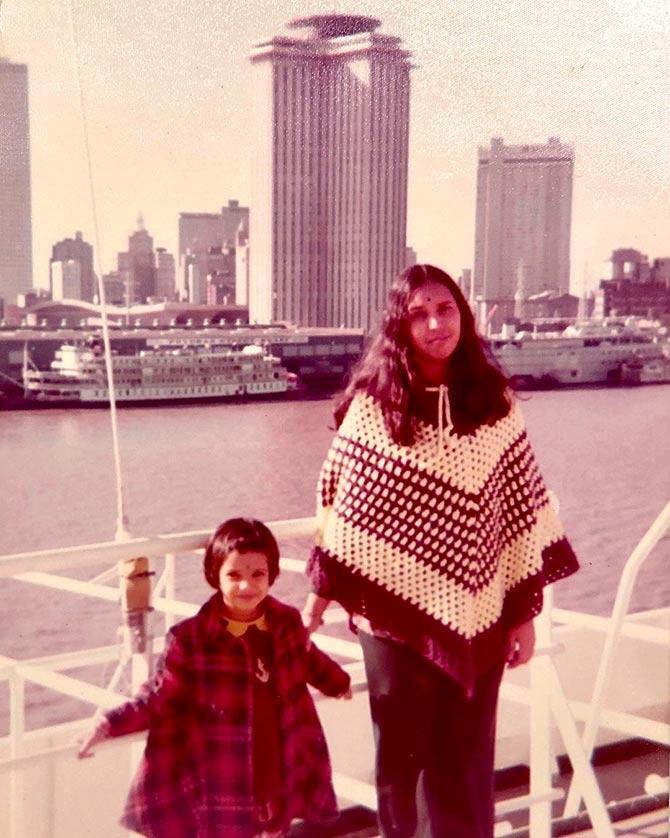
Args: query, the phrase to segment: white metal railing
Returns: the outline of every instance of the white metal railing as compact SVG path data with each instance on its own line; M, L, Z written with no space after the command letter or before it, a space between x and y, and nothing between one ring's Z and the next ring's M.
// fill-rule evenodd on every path
M613 621L563 609L552 609L550 590L543 613L537 620L538 650L531 664L530 688L503 681L500 699L530 706L530 753L531 793L496 805L497 818L522 808L529 808L532 838L544 838L551 834L551 803L563 795L551 785L554 766L550 730L555 724L575 771L575 786L585 802L598 836L614 835L607 811L589 762L590 751L581 741L574 719L593 719L592 726L602 725L624 733L670 744L670 732L666 724L602 706L602 677L598 682L600 692L594 704L567 699L552 658L560 649L553 636L552 617L560 623L612 633ZM0 557L0 576L10 576L25 582L118 602L119 591L106 584L116 576L115 567L86 582L52 573L66 568L112 563L140 555L164 559L164 569L154 588L153 609L164 618L166 629L175 619L192 615L198 606L175 599L176 556L203 550L211 530L189 532ZM0 682L7 681L10 687L10 758L0 761L0 775L11 772L11 838L23 838L24 772L29 766L75 751L75 745L64 745L30 754L25 751L25 685L32 682L103 708L113 707L125 698L115 690L119 674L118 667L106 690L63 673L67 669L93 663L108 662L118 658L119 645L17 661L0 657ZM321 633L316 638L321 649L345 657L356 688L366 687L359 644ZM625 621L618 615L618 632L655 645L668 643L668 632L645 625L635 618ZM374 805L374 786L337 773L335 786L342 797L366 805ZM279 539L311 536L314 524L312 517L269 524ZM643 560L638 546L629 560L621 582L631 587ZM644 558L668 529L656 522L644 539ZM282 569L301 573L305 562L282 557ZM333 608L324 615L328 624L340 622L347 618L342 610ZM604 651L601 666L611 667L612 642ZM512 828L505 821L497 823L496 834L501 835ZM151 644L150 652L160 652L162 637ZM104 748L120 747L130 740L105 743ZM132 663L127 654L119 667ZM636 572L627 570L633 561ZM617 604L626 598L618 594Z
M114 564L120 560L141 555L154 558L200 550L204 548L211 533L210 529L181 533L143 537L136 537L124 540L6 555L0 557L0 577L12 576L18 573L41 570L45 571L75 567L90 566L94 564ZM277 521L272 523L273 531L277 538L294 538L311 536L314 531L314 518L305 518Z
M617 590L611 617L608 622L604 649L601 657L588 715L582 737L583 747L588 759L590 759L595 743L597 733L603 718L605 693L611 679L617 647L621 636L637 577L642 566L658 543L670 533L670 500L634 549L624 567ZM573 780L568 793L565 806L565 816L576 814L580 801L580 790L577 783ZM670 744L670 736L665 725L665 744Z

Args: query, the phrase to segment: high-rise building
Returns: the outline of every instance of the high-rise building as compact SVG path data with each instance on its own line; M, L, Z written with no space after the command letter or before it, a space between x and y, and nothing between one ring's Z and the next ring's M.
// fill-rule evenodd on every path
M118 253L118 271L124 278L126 285L126 305L144 303L155 296L156 271L153 239L145 228L142 213L138 213L137 228L130 236L128 242L128 251Z
M178 232L179 261L181 265L183 256L188 252L207 252L210 247L220 247L223 243L222 217L220 213L179 213Z
M227 206L223 206L221 210L221 246L234 246L237 231L242 223L248 224L249 218L249 208L240 206L238 200L229 200Z
M473 302L472 295L473 291L472 282L472 270L469 268L463 268L461 273L457 280L457 283L464 296L472 306Z
M248 223L249 215L249 208L240 205L238 200L229 200L227 205L222 207L220 213L195 213L187 212L179 214L178 226L179 260L187 253L206 252L211 248L219 248L227 245L232 246L234 242L236 233L242 221Z
M644 282L650 279L652 272L652 268L646 255L635 249L631 248L620 248L612 251L610 260L612 267L611 280L629 280L633 282Z
M157 247L155 257L155 299L160 300L174 301L176 296L176 290L175 283L176 279L175 262L174 256L162 247Z
M80 265L79 276L80 289L78 298L92 303L97 296L93 263L93 247L83 239L81 231L75 231L75 239L67 238L56 243L52 248L52 256L50 262L50 280L53 298L57 299L53 286L53 263L62 263L72 261L76 262Z
M523 263L524 291L528 296L551 290L563 294L569 291L570 269L570 237L574 152L572 147L552 137L545 145L505 145L501 138L493 138L489 149L480 146L477 177L474 283L474 294L490 313L496 307L499 317L510 316L514 310L514 298L518 282L519 264Z
M50 276L51 298L56 301L63 300L83 299L82 294L82 276L81 263L74 259L63 259L50 261Z
M217 304L226 301L233 302L235 295L235 272L236 264L235 249L231 247L211 247L207 252L187 253L183 259L183 299L195 304Z
M233 253L237 232L242 224L248 229L249 217L249 208L240 205L238 200L229 200L227 206L223 206L220 213L180 213L178 225L179 229L179 272L177 293L180 299L194 301L194 299L204 301L206 293L207 276L213 271L219 272L219 265L211 265L222 252Z
M407 268L411 267L417 264L418 256L416 250L410 246L406 246L405 251L405 258L404 267Z
M595 307L595 318L614 316L625 317L629 316L653 319L670 316L670 257L655 258L651 265L647 256L636 249L628 248L621 248L612 251L610 260L612 264L612 277L601 281L596 292Z
M121 271L114 271L102 275L106 303L116 305L129 305L127 298L127 275Z
M33 285L32 262L31 200L30 171L28 83L27 65L12 63L0 55L0 297L8 304L15 304L19 293L28 291Z
M247 218L245 221L241 222L236 233L235 242L235 304L242 306L248 306L249 302L249 223Z
M369 327L376 321L392 278L405 266L410 68L409 53L400 47L400 38L376 32L381 22L369 17L331 13L294 20L289 25L290 35L279 35L257 45L251 55L253 84L254 144L250 230L250 319L261 322L286 320L305 325Z

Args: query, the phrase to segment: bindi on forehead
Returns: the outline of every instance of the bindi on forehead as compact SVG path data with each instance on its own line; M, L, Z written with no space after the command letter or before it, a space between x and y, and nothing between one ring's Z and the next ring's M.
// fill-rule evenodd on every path
M430 297L425 297L409 303L407 309L410 312L422 309L431 304L433 299Z

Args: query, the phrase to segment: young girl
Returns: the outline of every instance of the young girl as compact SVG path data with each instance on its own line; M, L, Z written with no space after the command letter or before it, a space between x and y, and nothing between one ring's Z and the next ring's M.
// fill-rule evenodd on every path
M294 817L322 823L337 815L326 743L307 683L333 697L350 697L349 675L308 641L297 610L267 595L279 572L279 548L267 526L256 520L237 518L222 523L210 539L204 558L204 578L217 591L195 616L173 627L167 635L165 651L154 675L132 700L109 712L81 746L79 757L89 756L94 745L103 740L148 728L146 751L133 781L120 824L145 836L160 838L241 838L282 836Z
M315 629L330 599L343 604L359 633L365 662L376 747L376 780L381 834L386 838L420 835L424 838L491 838L493 831L493 765L497 695L504 664L515 666L530 660L534 643L533 617L542 609L542 587L574 572L579 565L552 509L518 409L505 378L476 332L473 316L458 286L446 273L430 265L416 265L403 272L393 284L382 324L336 409L337 432L321 474L318 489L319 538L308 567L313 590L303 611L306 628Z

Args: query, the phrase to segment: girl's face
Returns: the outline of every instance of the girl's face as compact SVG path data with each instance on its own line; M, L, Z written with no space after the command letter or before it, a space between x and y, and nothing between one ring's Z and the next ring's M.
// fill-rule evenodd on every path
M410 340L414 357L421 373L422 367L435 367L440 365L444 368L449 358L455 350L459 340L461 331L461 319L459 309L449 289L437 282L430 280L410 294L407 310Z
M233 550L226 557L221 566L219 574L219 585L223 598L226 613L231 619L246 621L255 619L262 613L261 604L268 593L270 585L267 558L264 553L252 551L243 553Z

